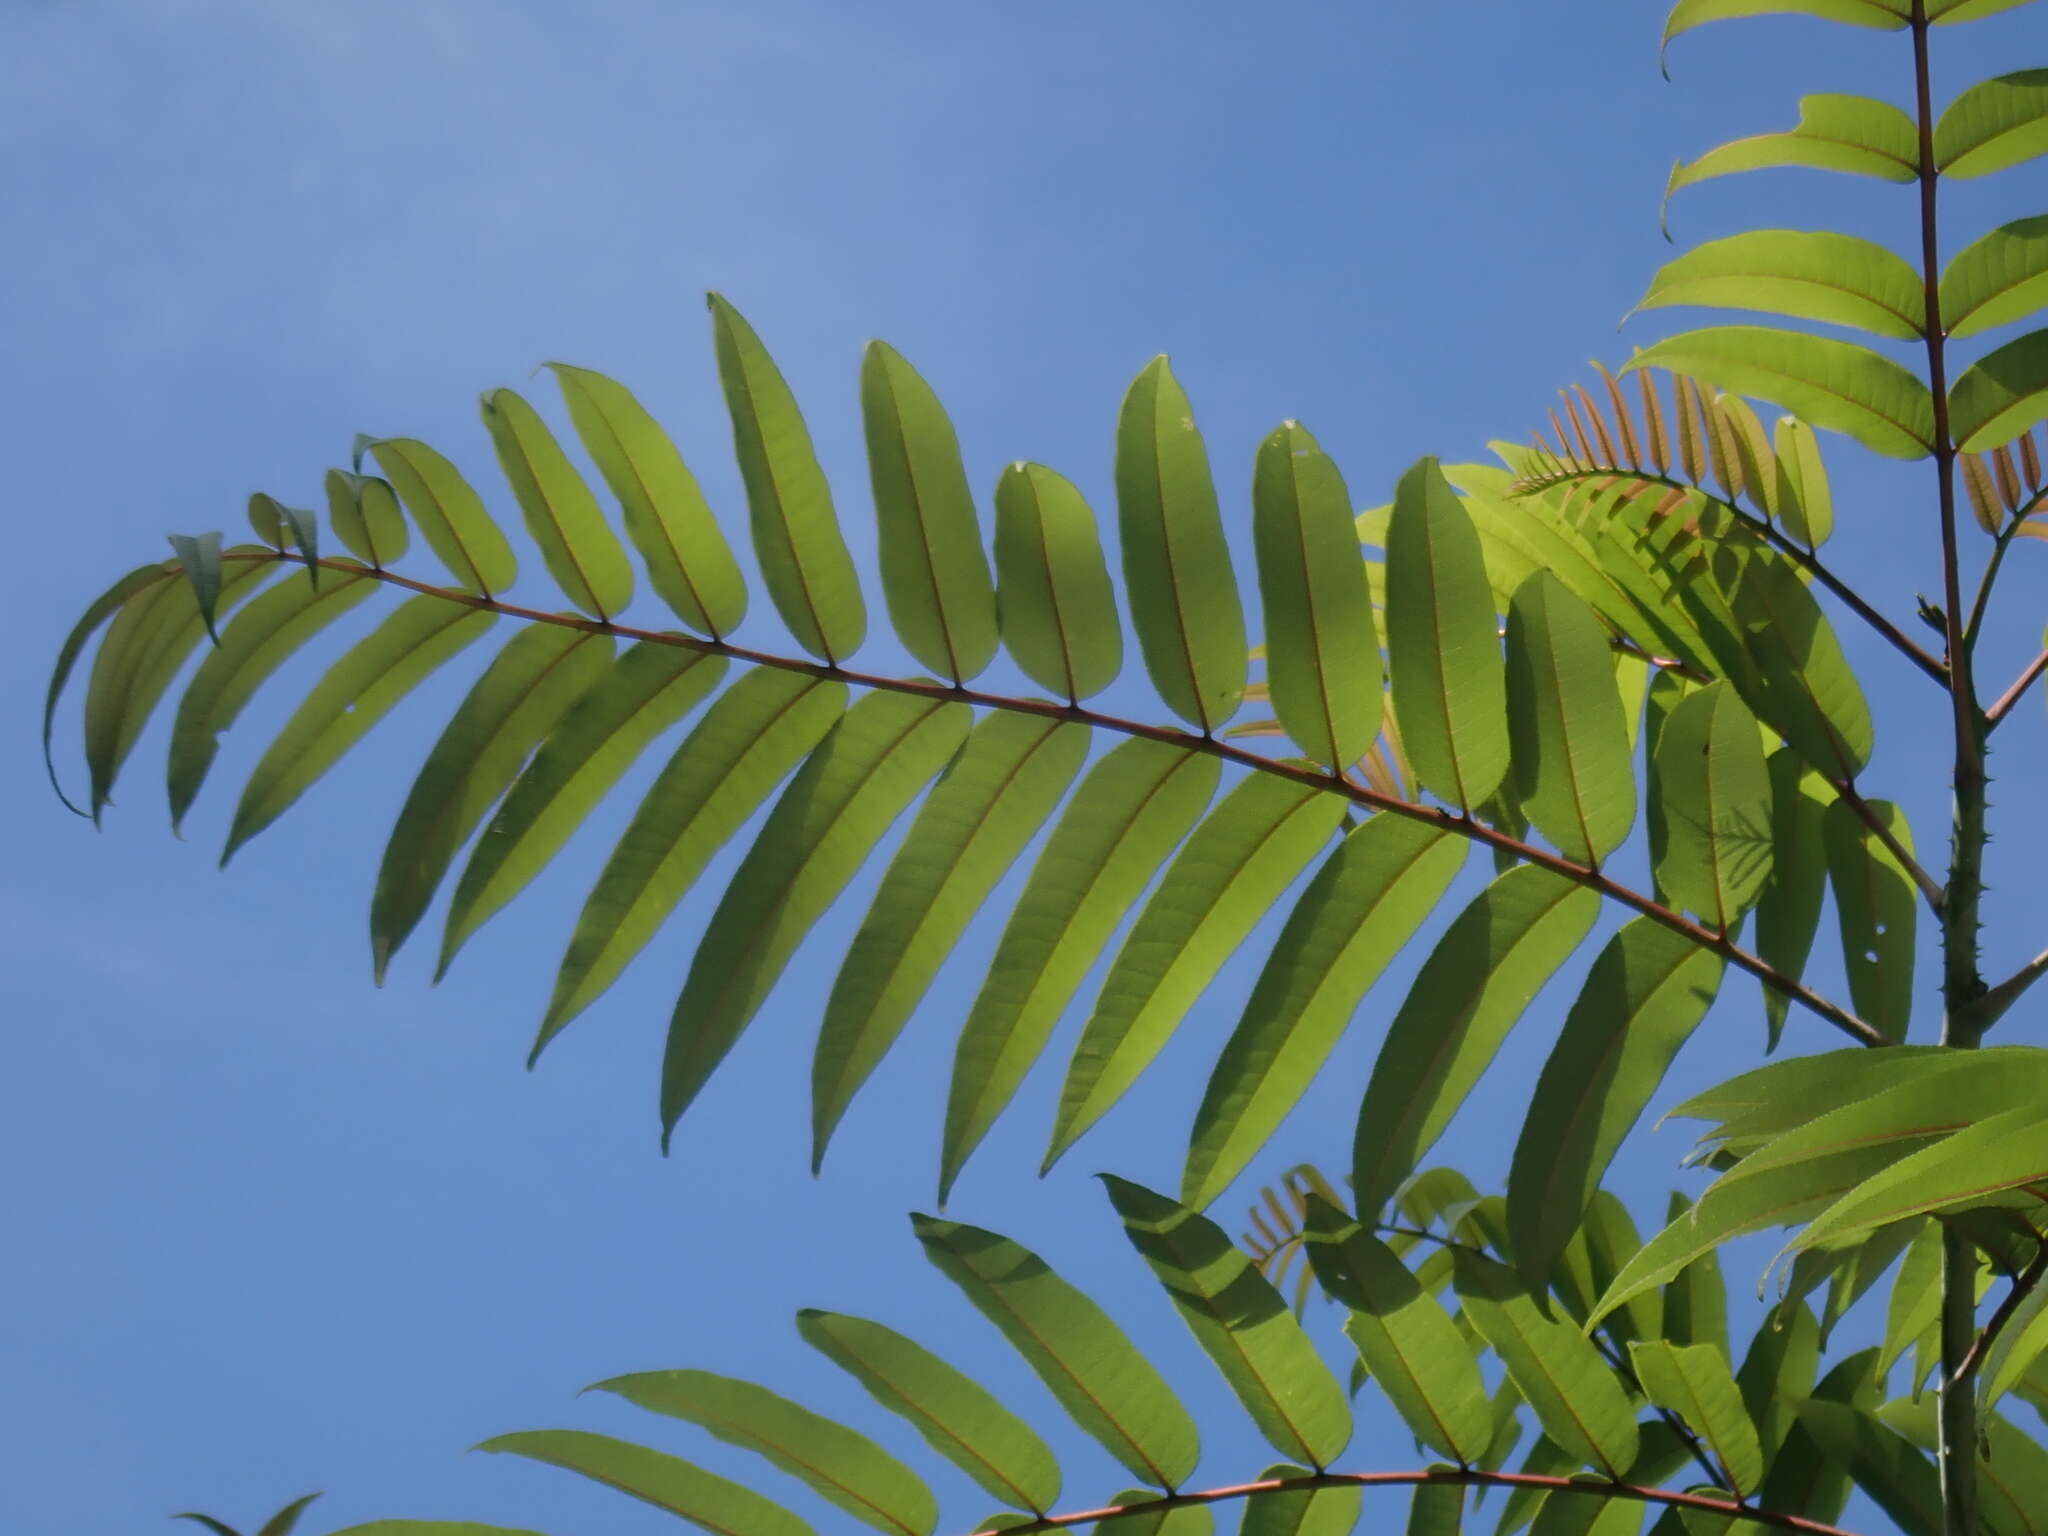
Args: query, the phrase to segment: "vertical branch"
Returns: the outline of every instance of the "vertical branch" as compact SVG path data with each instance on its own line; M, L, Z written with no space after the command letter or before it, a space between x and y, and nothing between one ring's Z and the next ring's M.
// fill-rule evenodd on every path
M1931 391L1954 748L1951 860L1941 927L1943 966L1943 1045L1975 1048L1981 1033L1971 1013L1984 987L1978 967L1978 934L1985 824L1984 720L1974 688L1971 648L1975 638L1963 607L1955 498L1955 457L1948 411L1944 325L1939 298L1938 173L1934 152L1927 0L1913 0L1910 28L1913 42L1928 383ZM1938 1450L1945 1536L1973 1536L1977 1529L1975 1467L1978 1432L1974 1394L1966 1367L1975 1341L1975 1257L1967 1242L1957 1233L1944 1230L1940 1332L1942 1356Z

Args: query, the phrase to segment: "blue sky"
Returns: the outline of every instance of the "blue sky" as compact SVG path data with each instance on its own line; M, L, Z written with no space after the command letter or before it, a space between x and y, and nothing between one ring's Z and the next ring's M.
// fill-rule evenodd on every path
M168 837L159 797L160 729L137 752L103 833L67 816L44 788L31 730L57 638L97 589L178 531L239 527L252 488L307 504L356 431L423 436L495 486L475 395L509 384L556 408L536 365L559 358L622 378L668 423L733 530L741 512L700 295L716 287L750 315L802 398L865 570L873 545L854 394L860 346L882 335L922 369L951 407L979 491L1015 457L1058 466L1107 511L1113 410L1132 373L1163 349L1193 396L1241 551L1252 449L1282 417L1306 421L1369 504L1422 452L1466 459L1538 422L1555 387L1694 316L1615 327L1663 258L1656 204L1673 157L1789 122L1802 90L1903 91L1901 40L1791 20L1709 29L1658 78L1659 4L1350 6L611 3L270 5L217 0L0 5L10 83L0 99L0 307L16 580L0 674L20 734L0 769L15 876L0 888L0 968L13 1048L0 1100L11 1258L0 1270L0 1414L17 1470L0 1484L0 1526L17 1531L143 1531L178 1507L249 1521L311 1487L332 1490L309 1530L387 1514L460 1517L552 1530L658 1531L667 1522L565 1475L460 1451L495 1432L561 1423L635 1433L729 1471L745 1461L703 1437L573 1393L619 1371L692 1364L759 1378L824 1410L872 1420L864 1398L796 1339L789 1314L816 1304L895 1322L1051 1414L1017 1364L918 1257L901 1213L928 1205L950 1037L997 930L979 926L846 1126L822 1181L804 1171L808 1039L860 901L842 902L661 1160L652 1088L666 1012L729 857L621 985L526 1074L522 1055L575 910L657 753L531 895L493 923L438 990L414 951L373 991L363 921L376 855L419 759L482 653L440 678L222 876L210 867L236 784L292 703L282 679L244 717L182 844ZM1257 967L1239 959L1156 1072L1048 1181L1031 1179L1057 1087L1043 1069L956 1191L954 1213L1011 1232L1112 1303L1218 1425L1204 1470L1230 1480L1268 1461L1115 1231L1092 1168L1171 1187L1199 1082ZM1870 463L1836 439L1841 567L1897 616L1937 581L1923 473ZM1711 184L1675 207L1681 242L1773 223L1908 239L1911 199L1897 189L1790 173ZM1924 850L1943 843L1944 771L1925 683L1846 632L1880 716L1870 788L1907 806ZM1304 1158L1341 1167L1365 1067L1407 972L1376 990L1331 1069L1245 1188ZM1483 1184L1500 1180L1527 1086L1576 969L1537 1006L1445 1150ZM2041 834L2033 704L2000 740L1993 887L2020 888ZM1734 980L1664 1096L1751 1061L1762 1031L1753 987ZM1943 94L2040 46L2038 14L1943 33ZM2035 648L2037 548L2020 549L1984 654L2001 683ZM2026 173L1957 190L1948 245L2036 207ZM1617 1179L1647 1223L1684 1143L1670 1130L1625 1152ZM1368 1413L1349 1462L1409 1464L1406 1435ZM1074 1446L1068 1502L1093 1502L1122 1484L1099 1454ZM2024 920L1986 934L1994 973L2045 942ZM1134 714L1158 713L1133 674L1112 697ZM1794 1019L1794 1049L1830 1048L1822 1027ZM944 1484L949 1523L986 1512ZM746 639L776 641L762 601ZM886 635L861 660L898 664Z

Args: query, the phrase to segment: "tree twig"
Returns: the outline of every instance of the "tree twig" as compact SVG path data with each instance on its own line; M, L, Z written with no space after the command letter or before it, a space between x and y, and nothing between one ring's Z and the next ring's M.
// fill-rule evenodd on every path
M2037 981L2048 972L2048 951L2043 951L2002 982L1986 990L1972 1005L1972 1024L1979 1034L1990 1029L2011 1006Z
M1355 804L1412 820L1484 845L1583 886L1691 940L1823 1020L1863 1046L1880 1047L1894 1043L1877 1028L1716 931L1591 867L1445 808L1404 800L1310 767L1292 765L1235 746L1213 735L1196 736L1176 727L1148 724L1053 700L1004 695L956 685L869 673L671 631L660 631L511 604L495 598L437 586L382 569L322 557L318 565L471 607L524 620L675 647L871 689L1073 722L1194 752L1341 796ZM273 550L225 555L232 559L307 563L300 552Z
M1004 1527L1002 1536L1025 1536L1101 1522L1273 1494L1345 1487L1371 1488L1432 1486L1526 1488L1547 1492L1632 1500L1639 1503L1736 1517L1743 1522L1813 1536L1854 1536L1841 1528L1801 1516L1779 1513L1708 1496L1607 1481L1524 1473L1489 1472L1471 1468L1448 1468L1439 1470L1370 1473L1316 1472L1202 1490L1172 1493L1124 1505L1042 1516Z
M2048 1272L2048 1242L2040 1242L2034 1257L2023 1272L2015 1277L2006 1295L1978 1335L1965 1356L1949 1379L1949 1387L1958 1390L1965 1390L2000 1334L2029 1294L2035 1290Z
M2048 668L2048 649L2034 658L2013 683L1985 712L1985 729L1987 733L2005 717Z

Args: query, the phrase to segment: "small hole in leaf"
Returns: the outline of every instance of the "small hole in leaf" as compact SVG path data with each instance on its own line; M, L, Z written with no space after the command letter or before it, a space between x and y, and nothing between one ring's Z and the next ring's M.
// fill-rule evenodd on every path
M1878 963L1879 959L1878 953L1874 949L1866 950L1863 958L1869 963L1874 964Z

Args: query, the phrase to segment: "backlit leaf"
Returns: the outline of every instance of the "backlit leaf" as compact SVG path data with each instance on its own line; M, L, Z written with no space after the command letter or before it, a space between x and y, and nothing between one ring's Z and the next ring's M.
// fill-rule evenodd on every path
M1917 339L1924 331L1924 291L1918 274L1900 256L1873 242L1841 233L1762 229L1704 243L1660 269L1637 309L1680 305L1745 309L1851 326L1892 338Z
M1497 1353L1549 1437L1578 1461L1601 1470L1610 1479L1620 1480L1637 1457L1638 1432L1625 1390L1591 1343L1573 1324L1545 1317L1508 1268L1463 1247L1455 1252L1455 1283L1467 1317Z
M1138 918L1112 966L1070 1064L1045 1165L1050 1165L1112 1106L1156 1057L1218 970L1287 888L1327 844L1344 816L1345 801L1310 784L1255 773L1242 780L1190 836Z
M1382 691L1380 651L1362 559L1358 552L1349 495L1338 469L1307 430L1291 420L1266 437L1257 454L1253 485L1253 530L1266 630L1269 685L1275 712L1303 753L1326 767L1342 769L1362 758L1379 732Z
M1656 742L1658 805L1663 831L1656 876L1672 903L1691 910L1722 931L1734 928L1765 887L1773 866L1772 786L1755 720L1729 684L1717 683L1681 699L1664 723Z
M779 615L803 649L829 663L839 663L856 652L866 632L866 610L852 562L834 513L830 490L793 394L758 336L737 310L715 293L708 296L720 377L733 427L735 450L748 498L752 536L761 571Z
M1493 603L1477 533L1435 461L1427 458L1408 470L1398 485L1387 536L1388 599L1387 630L1393 708L1410 763L1422 784L1456 808L1473 810L1495 792L1510 765L1504 670Z
M1354 1194L1361 1213L1378 1212L1434 1143L1534 996L1590 931L1601 907L1599 898L1581 886L1535 866L1522 865L1499 877L1460 913L1433 950L1388 1029L1362 1103L1354 1153Z
M46 693L42 735L43 754L48 777L60 800L76 814L87 815L66 797L57 776L51 745L56 711L82 648L101 625L126 613L141 613L141 607L130 608L131 600L153 592L157 597L170 588L177 568L168 562L154 562L139 566L114 582L93 601L68 634L60 648Z
M389 961L424 914L453 858L523 767L528 755L610 667L614 645L609 636L561 626L536 624L516 634L467 693L418 773L386 845L371 903L370 930L374 975L381 986Z
M1052 812L1079 770L1089 745L1088 728L1038 716L994 712L982 720L921 808L846 955L828 1003L813 1065L813 1168L821 1162L831 1134L852 1098L894 1041L973 917L983 908L993 888Z
M1967 179L1990 174L2048 153L2048 69L2030 69L1985 80L1968 87L1943 111L1934 128L1935 161L1945 176Z
M330 469L323 478L331 526L344 547L373 569L385 566L402 557L410 546L410 535L392 485L381 478Z
M173 830L178 830L217 753L219 736L230 728L255 690L316 634L368 597L377 584L349 569L330 569L322 586L315 590L294 582L281 584L260 595L223 630L220 644L207 655L182 694L174 721L167 771Z
M958 1043L946 1116L940 1184L943 1199L961 1167L1014 1094L1079 985L1126 912L1207 806L1220 776L1216 758L1135 738L1116 747L1091 769L1051 835L1010 918Z
M621 506L627 535L642 558L655 592L688 627L715 639L733 632L744 615L748 597L739 567L693 476L668 435L625 387L599 373L558 363L551 365L578 436Z
M1951 259L1941 277L1940 298L1944 324L1952 337L1965 337L2017 320L2048 306L2048 214L2004 224L1969 245Z
M1243 695L1247 670L1247 643L1234 570L1224 537L1207 455L1187 398L1162 355L1140 372L1124 398L1118 420L1115 471L1124 574L1133 623L1151 679L1172 712L1207 735L1228 721Z
M919 1344L880 1324L844 1315L808 1309L798 1313L798 1328L804 1339L855 1377L879 1404L906 1420L936 1452L946 1457L993 1496L1020 1509L1044 1514L1058 1497L1062 1479L1056 1459L1035 1432L985 1389Z
M1328 1466L1350 1441L1352 1426L1347 1397L1282 1297L1220 1229L1196 1212L1134 1183L1102 1174L1106 1188L1132 1242L1159 1279L1183 1319L1270 1445L1319 1469Z
M1839 94L1816 94L1801 98L1799 122L1793 129L1735 140L1710 150L1694 161L1675 164L1666 188L1665 203L1680 189L1715 177L1767 168L1804 167L1872 177L1893 182L1910 182L1918 175L1918 131L1912 119L1896 107L1868 97Z
M676 1457L606 1436L569 1429L511 1434L483 1442L477 1450L514 1454L570 1470L690 1521L717 1536L811 1536L811 1527L792 1513L755 1492ZM394 1521L353 1528L354 1536L523 1536L492 1527Z
M957 439L944 408L928 384L904 358L884 342L870 342L862 361L861 398L872 486L879 526L878 550L885 597L898 637L921 666L958 684L978 674L994 656L998 641L995 595Z
M1777 469L1776 514L1789 536L1815 550L1829 539L1833 528L1833 507L1830 483L1812 429L1793 416L1781 417L1774 430L1773 443Z
M1020 667L1036 683L1071 703L1092 696L1114 680L1122 665L1122 639L1115 602L1092 511L1072 483L1044 466L1019 462L1005 468L996 486L995 562L998 579L998 605L1003 640Z
M1815 1398L1799 1405L1799 1421L1831 1459L1848 1468L1859 1488L1892 1519L1904 1536L1939 1536L1943 1529L1941 1491L1934 1465L1906 1440L1889 1429L1859 1405Z
M601 994L651 938L712 857L818 743L845 709L845 684L762 667L747 673L709 710L669 760L638 809L587 898L567 948L533 1051L536 1057L554 1035Z
M1758 1438L1724 1355L1711 1345L1676 1346L1662 1339L1632 1343L1629 1354L1637 1376L1652 1404L1679 1414L1710 1449L1714 1458L1742 1495L1755 1491L1763 1476L1763 1460Z
M1758 897L1755 913L1755 944L1759 957L1796 982L1803 974L1820 919L1828 879L1822 821L1833 794L1789 747L1772 753L1767 762L1770 787L1772 859L1769 878ZM1775 988L1763 989L1768 1049L1777 1046L1790 1005L1789 999Z
M496 620L490 612L423 595L409 599L339 660L296 710L252 772L236 810L222 862L286 810L393 707L440 666L483 635Z
M1352 1312L1345 1328L1375 1381L1415 1436L1433 1449L1466 1465L1478 1461L1494 1435L1492 1412L1477 1362L1453 1319L1383 1242L1326 1202L1312 1197L1308 1206L1308 1252L1323 1290Z
M487 597L499 596L513 586L518 569L512 549L488 514L481 498L450 461L422 442L410 439L375 440L369 448L397 496L411 513L426 542L463 590ZM383 558L391 558L379 544L376 552ZM359 494L370 494L367 487L359 485Z
M892 1536L928 1536L937 1522L936 1500L917 1475L868 1438L753 1383L698 1370L670 1370L627 1375L599 1382L591 1389L610 1392L641 1408L697 1424L720 1439L760 1455L857 1520Z
M1568 857L1595 866L1623 842L1635 820L1635 788L1625 724L1605 631L1593 614L1550 573L1538 570L1517 588L1507 618L1507 705L1513 756L1522 808L1536 828Z
M1956 380L1950 392L1951 429L1958 447L1967 452L1982 452L2010 442L2048 416L2048 330L2037 330L2006 344L1976 361Z
M724 680L726 658L650 641L632 647L590 688L536 752L481 834L451 899L437 975L444 973L459 947L542 870L652 740L691 713Z
M260 538L278 549L297 549L305 558L309 586L318 587L320 579L318 522L316 516L308 510L291 507L261 492L250 495L248 506L248 519Z
M1867 828L1847 802L1837 800L1828 806L1823 821L1824 844L1853 1002L1858 1013L1894 1041L1904 1040L1912 1011L1918 893L1911 879L1876 834ZM1869 801L1867 807L1911 852L1911 835L1902 811L1885 801Z
M1626 368L1663 367L1698 378L1729 392L1769 399L1814 425L1844 432L1878 453L1900 459L1918 459L1931 452L1934 439L1932 401L1925 384L1902 366L1858 344L1803 333L1749 326L1723 326L1688 332L1656 343L1630 360Z
M1183 1182L1183 1199L1198 1208L1210 1202L1237 1177L1319 1073L1366 992L1429 915L1464 863L1468 843L1451 833L1401 817L1380 813L1348 834L1298 900L1270 952L1242 1017L1216 1064L1195 1120Z
M1076 1423L1135 1476L1160 1489L1175 1490L1192 1474L1199 1454L1196 1427L1148 1359L1098 1306L1055 1274L1038 1256L993 1232L919 1214L911 1219L928 1257L1007 1338Z
M1508 1176L1508 1219L1517 1266L1532 1291L1541 1291L1614 1155L1664 1077L1670 1063L1712 1004L1724 965L1720 957L1648 918L1636 918L1615 935L1597 958L1539 1077Z
M540 549L552 576L575 607L600 620L619 614L631 602L634 574L624 550L606 523L594 496L534 408L512 390L499 389L483 397L481 412L504 474L521 508L526 527Z
M1265 1494L1246 1501L1237 1536L1351 1536L1361 1512L1363 1489L1342 1485ZM1310 1470L1287 1462L1269 1466L1260 1474L1262 1481L1307 1476Z
M966 705L879 691L860 699L792 778L709 921L671 1020L662 1081L664 1138L766 999L790 957L901 812L936 777L965 740L973 716Z

